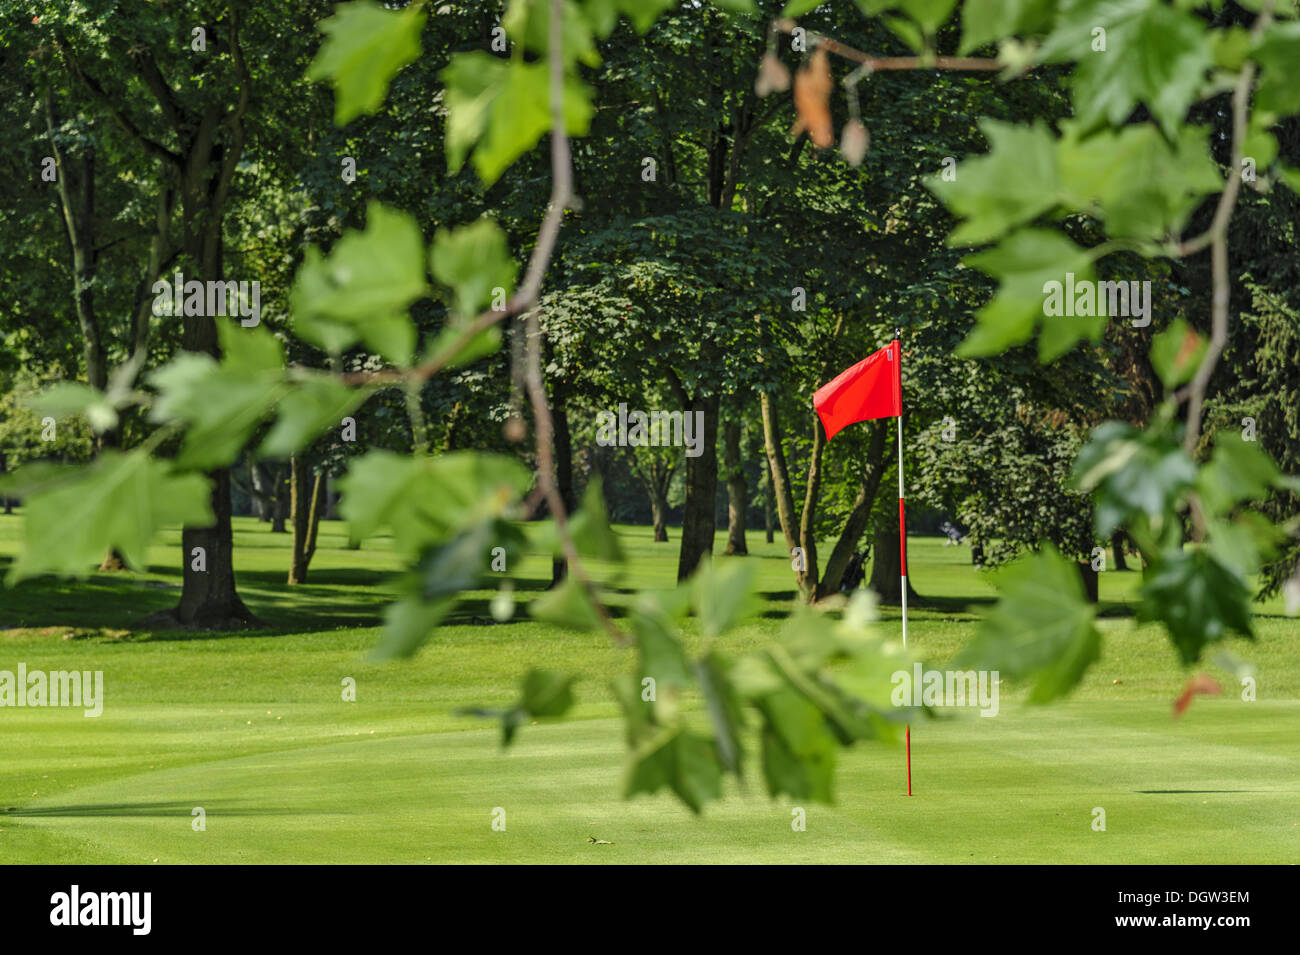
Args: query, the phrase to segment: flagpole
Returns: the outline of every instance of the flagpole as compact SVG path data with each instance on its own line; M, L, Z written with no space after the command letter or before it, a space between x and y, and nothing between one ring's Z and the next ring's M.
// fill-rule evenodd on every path
M907 595L908 583L907 579L904 492L902 409L901 402L901 329L896 329L895 339L898 344L898 363L897 370L900 390L899 413L897 420L898 460L898 481L901 591L902 638L904 650L907 645ZM908 797L912 795L910 737L910 724L905 724Z

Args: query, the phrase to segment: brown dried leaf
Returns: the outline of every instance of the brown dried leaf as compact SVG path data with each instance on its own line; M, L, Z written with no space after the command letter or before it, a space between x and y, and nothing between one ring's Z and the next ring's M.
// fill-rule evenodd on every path
M805 130L817 148L827 148L833 145L834 138L829 99L832 83L828 56L820 46L813 54L807 65L797 72L794 79L794 100L798 118L792 130L793 135Z

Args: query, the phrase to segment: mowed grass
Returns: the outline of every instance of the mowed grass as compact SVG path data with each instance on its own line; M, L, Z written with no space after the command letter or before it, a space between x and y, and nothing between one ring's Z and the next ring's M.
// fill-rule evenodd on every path
M1068 701L1042 708L1023 705L1023 689L1004 683L996 719L965 711L913 727L913 799L905 796L904 751L881 744L860 745L840 754L833 807L769 799L753 759L744 790L729 782L726 797L697 818L669 795L621 799L622 729L606 683L632 665L631 653L598 636L560 632L528 619L489 625L488 590L470 595L411 662L367 663L398 566L382 538L349 552L341 525L326 522L307 585L287 587L288 539L253 520L235 520L240 593L269 628L252 634L146 633L132 628L141 616L172 605L179 591L179 529L160 536L148 574L93 574L86 582L33 581L0 592L0 670L103 670L106 686L104 714L92 720L71 709L0 709L0 863L417 863L1214 862L1300 862L1300 624L1273 601L1257 606L1259 639L1227 646L1258 667L1257 701L1247 703L1222 671L1223 697L1199 697L1181 720L1172 719L1171 704L1187 678L1158 628L1136 626L1126 611L1137 573L1102 574L1104 656ZM926 602L909 611L909 640L929 663L943 664L967 641L994 598L990 575L971 568L969 549L914 537L908 567ZM508 705L522 673L533 666L579 673L578 706L565 722L526 726L510 751L501 751L496 724L456 714L458 707ZM794 597L788 557L758 533L749 537L765 600L763 614L722 640L732 655L760 645L777 633ZM619 527L631 560L626 570L596 566L621 607L632 589L672 586L678 544L654 545L646 528ZM509 570L523 603L549 580L549 560L540 554ZM18 516L0 519L0 570L19 549ZM897 608L884 608L880 628L898 631ZM795 808L807 811L806 832L791 829ZM356 703L340 698L346 678L356 680ZM206 831L191 828L195 807L206 813ZM1106 812L1104 833L1091 826L1098 807Z

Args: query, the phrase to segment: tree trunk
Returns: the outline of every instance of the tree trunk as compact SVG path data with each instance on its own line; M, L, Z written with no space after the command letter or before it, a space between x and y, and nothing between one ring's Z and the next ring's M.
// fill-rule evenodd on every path
M1125 555L1124 547L1125 543L1125 533L1121 530L1116 530L1112 535L1111 542L1114 558L1115 570L1120 571L1127 571L1128 567Z
M224 468L207 474L213 485L212 506L215 522L207 527L183 529L183 586L180 602L173 612L177 621L187 627L202 629L231 629L261 624L238 596L233 568L233 552L231 483L229 470ZM191 180L187 187L185 216L186 250L199 265L199 280L219 280L222 276L221 211L207 202L199 203L196 195L207 188ZM183 316L182 348L187 351L219 357L216 323L212 316ZM195 548L203 548L206 555L206 569L198 572L191 557Z
M838 593L841 581L865 531L885 471L884 456L887 428L885 421L876 419L871 425L872 432L860 483L850 514L828 560L824 575L817 586L816 595L818 599Z
M875 529L872 551L873 562L870 586L877 594L882 604L897 605L901 603L900 550L900 541L897 527L888 526ZM918 596L911 585L909 575L908 596L911 600Z
M223 469L209 474L212 484L211 506L215 519L212 525L200 528L185 527L182 531L183 587L179 605L164 615L165 622L174 622L189 628L222 630L261 625L260 621L249 611L237 594L233 569L233 546L231 522L231 492L229 471ZM202 549L203 563L197 563L196 549Z
M715 501L717 490L717 443L719 396L701 396L697 394L688 405L688 413L702 412L703 419L702 452L699 456L686 458L685 497L677 579L684 580L692 574L701 560L711 557L716 526Z
M788 470L784 453L778 412L774 400L764 391L759 397L764 430L764 439L770 477L780 525L784 536L787 550L793 559L795 548L799 546L795 534L795 520L794 507ZM800 582L803 578L801 571Z
M314 554L323 498L324 472L316 472L309 498L307 488L312 469L305 456L300 454L290 459L291 485L290 495L292 514L293 534L291 564L287 582L292 585L306 582L310 562Z
M571 436L567 416L566 395L563 386L556 384L552 396L553 448L554 452L556 488L567 512L572 513L576 506L573 479ZM567 574L567 561L562 557L553 557L551 587L559 585Z
M726 472L728 503L728 541L724 554L744 555L748 553L745 535L746 525L747 490L740 453L741 421L737 418L731 418L724 424L724 467Z
M271 497L272 521L271 533L287 533L287 523L290 501L282 466L277 465L271 475L271 484L273 488L273 493Z
M775 503L771 473L765 458L761 465L764 503L764 514L765 536L766 543L770 544L774 542L774 533Z
M806 600L812 600L816 594L819 578L819 571L815 535L815 518L821 481L820 468L826 443L825 431L816 415L813 415L813 443L810 454L810 461L800 525L800 538L806 560L806 572L800 584L800 590Z
M654 480L648 483L648 490L652 514L653 532L653 542L668 542L669 538L666 529L666 521L668 508L667 497L667 486L671 478L671 469L664 469L667 476L660 480L661 474L657 469L653 474Z
M1078 561L1077 565L1084 587L1088 602L1096 604L1099 598L1098 591L1098 583L1099 577L1098 572L1094 570L1090 561Z
M979 541L972 541L972 565L977 566L983 566L985 561L985 553L983 543Z
M261 523L269 523L271 519L271 513L273 509L273 501L264 465L260 462L253 461L249 463L249 485L252 491L250 495L255 515Z
M628 466L646 491L651 507L653 530L653 541L658 542L668 542L666 527L668 508L667 494L677 465L657 456L649 456L648 463L640 466L634 450L629 449Z

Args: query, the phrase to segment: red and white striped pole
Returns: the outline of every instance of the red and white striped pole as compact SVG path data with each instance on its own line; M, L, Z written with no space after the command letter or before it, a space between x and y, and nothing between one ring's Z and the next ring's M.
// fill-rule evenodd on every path
M901 328L896 333L898 387L899 391L897 426L898 444L898 491L900 554L902 638L904 650L907 645L907 592L908 588L906 556L907 549L905 527L903 456L903 423L901 393ZM905 726L908 795L912 796L910 737L910 723Z

